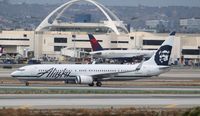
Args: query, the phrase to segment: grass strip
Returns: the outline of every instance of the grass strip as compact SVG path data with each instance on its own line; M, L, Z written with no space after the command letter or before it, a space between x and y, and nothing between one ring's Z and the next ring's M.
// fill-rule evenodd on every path
M0 116L199 116L200 111L199 108L187 109L156 109L144 108L140 109L134 108L113 108L109 108L107 109L41 109L43 110L39 109L0 109Z
M0 94L200 94L200 91L183 90L151 90L99 90L91 89L93 90L87 89L69 89L14 89L4 88L0 90Z

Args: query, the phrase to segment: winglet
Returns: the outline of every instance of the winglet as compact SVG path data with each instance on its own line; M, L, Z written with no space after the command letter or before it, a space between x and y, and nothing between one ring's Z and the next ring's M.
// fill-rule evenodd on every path
M170 34L170 36L175 36L176 32L177 31L172 31Z
M141 68L144 62L144 58L141 63L136 67L136 71L139 71Z

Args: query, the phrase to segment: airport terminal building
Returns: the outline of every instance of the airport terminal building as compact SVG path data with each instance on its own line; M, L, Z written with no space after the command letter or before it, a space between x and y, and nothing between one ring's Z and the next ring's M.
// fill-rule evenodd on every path
M37 55L39 59L41 57L45 55L51 57L55 57L60 60L67 56L72 57L74 56L74 52L73 48L75 47L76 51L82 51L89 52L91 51L91 47L87 33L76 33L74 38L74 32L45 32L39 35L40 37L39 41L35 39L36 35L34 31L2 31L0 35L0 40L1 44L4 48L6 53L18 53L22 55L27 56L28 51L33 51L35 58ZM154 50L158 48L164 40L168 37L167 33L162 34L145 32L131 32L133 33L119 35L113 34L95 34L95 36L103 47L106 49L120 50L135 49ZM185 59L198 60L200 57L200 34L181 34L177 33L175 43L173 50L173 55L172 53L173 60L184 58ZM77 53L75 56L78 57L82 57ZM62 51L62 49L65 50L66 51Z
M86 57L81 53L90 52L91 50L91 46L87 34L92 32L98 41L99 41L103 48L108 49L119 50L136 49L153 50L157 49L168 36L168 33L141 32L129 32L127 29L125 24L113 13L108 9L101 4L95 1L91 0L72 0L62 5L49 14L40 24L35 31L25 31L21 30L5 31L0 31L0 38L1 46L3 46L6 53L18 53L26 57L32 56L33 57L40 58L44 56L54 57L59 60L64 60L65 57ZM179 61L184 59L187 60L193 60L194 62L198 62L200 57L200 34L187 34L177 33L174 47L172 55L172 60L175 61L179 58ZM90 22L92 17L88 14L75 15L73 18L73 22L71 21L65 22L58 17L63 16L64 12L72 5L80 1L84 1L94 5L104 15L106 20L102 20L98 22Z

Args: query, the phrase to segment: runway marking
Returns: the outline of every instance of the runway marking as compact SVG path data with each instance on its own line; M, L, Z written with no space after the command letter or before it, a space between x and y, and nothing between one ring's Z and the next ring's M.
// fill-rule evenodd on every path
M171 104L169 105L168 105L164 108L176 108L177 105L175 104Z

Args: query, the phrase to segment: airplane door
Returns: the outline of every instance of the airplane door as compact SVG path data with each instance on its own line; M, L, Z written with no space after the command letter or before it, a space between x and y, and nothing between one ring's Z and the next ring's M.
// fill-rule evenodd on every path
M37 67L35 66L34 66L30 67L29 71L30 69L29 73L32 75L36 75L37 69Z

